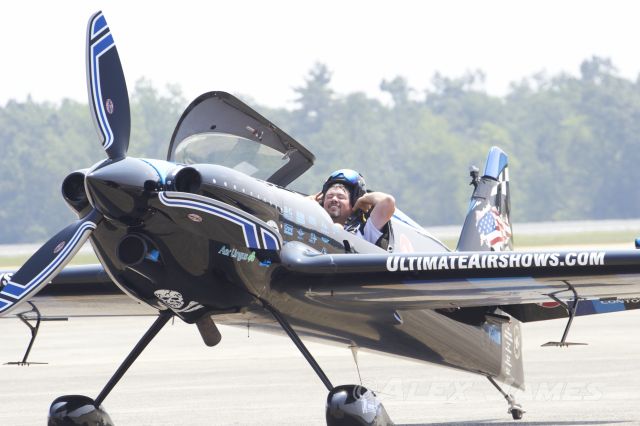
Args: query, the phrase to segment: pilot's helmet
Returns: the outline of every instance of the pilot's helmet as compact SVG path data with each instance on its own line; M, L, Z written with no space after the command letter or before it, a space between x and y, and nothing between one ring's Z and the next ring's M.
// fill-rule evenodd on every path
M362 175L357 171L349 169L341 169L333 172L325 182L322 188L322 194L325 195L329 188L335 184L342 184L350 191L350 201L352 206L354 206L357 199L364 195L366 191L365 188L365 181Z

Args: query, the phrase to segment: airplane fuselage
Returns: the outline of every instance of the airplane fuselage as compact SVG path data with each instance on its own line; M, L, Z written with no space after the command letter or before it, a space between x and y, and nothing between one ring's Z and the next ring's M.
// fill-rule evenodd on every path
M285 243L298 242L319 253L345 253L346 249L359 253L385 253L382 249L335 225L320 205L296 193L225 167L213 165L194 165L187 168L169 162L128 158L121 162L110 162L89 172L86 183L89 201L108 218L99 225L91 238L95 251L112 279L128 294L158 309L168 309L187 322L193 323L205 314L221 320L251 318L257 322L270 320L270 314L262 308L261 300L268 302L282 313L296 329L319 338L476 372L499 375L501 365L500 324L471 325L456 321L433 310L392 310L372 304L349 308L314 297L313 288L328 284L326 278L313 282L301 282L281 267L280 250ZM413 239L427 239L415 232ZM293 286L310 290L291 291ZM437 248L438 242L426 241ZM402 232L412 232L405 225ZM184 192L189 187L195 194ZM280 291L289 285L289 292Z

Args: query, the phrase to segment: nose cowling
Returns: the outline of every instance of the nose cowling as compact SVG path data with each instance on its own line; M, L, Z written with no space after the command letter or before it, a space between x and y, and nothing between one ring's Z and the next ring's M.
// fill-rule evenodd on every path
M91 204L106 217L130 225L136 224L149 211L148 202L150 195L162 189L162 180L157 170L148 163L142 160L134 158L125 158L115 161L108 160L95 168L86 176L85 185Z

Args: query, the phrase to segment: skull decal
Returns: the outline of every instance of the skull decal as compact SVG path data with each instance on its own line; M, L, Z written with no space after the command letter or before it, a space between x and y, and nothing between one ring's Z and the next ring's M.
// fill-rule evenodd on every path
M161 289L154 292L155 296L160 300L167 306L172 309L180 309L184 304L184 300L182 294L178 292L170 290L165 289Z

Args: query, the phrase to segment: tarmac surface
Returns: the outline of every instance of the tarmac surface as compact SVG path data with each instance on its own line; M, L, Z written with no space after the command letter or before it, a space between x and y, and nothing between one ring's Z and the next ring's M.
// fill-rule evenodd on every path
M224 339L217 347L209 348L202 343L196 328L177 321L165 327L106 399L104 405L116 425L185 425L276 424L323 425L326 389L286 335L271 335L241 328L220 327ZM635 311L576 318L568 341L589 342L588 346L561 348L539 347L543 343L561 338L565 320L525 324L523 330L525 371L528 389L515 395L526 411L520 425L581 425L640 424L640 342L639 338L640 312ZM2 363L21 360L29 339L28 329L18 319L0 319L0 426L45 425L49 405L58 395L81 394L95 397L152 321L151 317L117 317L113 318L73 318L66 322L43 322L29 360L49 363L45 365L13 366ZM485 378L431 365L360 351L358 358L363 384L377 391L392 419L398 424L512 424L506 402ZM307 345L334 384L359 383L350 349L311 342Z

